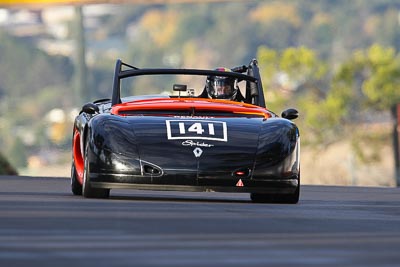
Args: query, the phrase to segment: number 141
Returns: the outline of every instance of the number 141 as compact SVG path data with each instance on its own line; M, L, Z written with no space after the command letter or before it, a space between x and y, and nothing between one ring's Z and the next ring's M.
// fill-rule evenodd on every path
M197 122L198 123L193 123L187 130L189 132L193 133L197 133L198 135L202 135L205 131L205 129L203 129L203 125L201 123ZM208 135L215 135L214 124L210 123L207 123L208 127L204 127L207 128L208 128ZM179 128L180 134L186 134L186 128L185 124L183 122L179 122Z

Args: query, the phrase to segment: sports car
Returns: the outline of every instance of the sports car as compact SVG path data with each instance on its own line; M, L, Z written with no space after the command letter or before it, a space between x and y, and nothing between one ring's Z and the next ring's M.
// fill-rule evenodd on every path
M250 193L250 198L253 202L294 204L299 202L300 188L300 137L298 127L291 121L298 117L298 111L291 108L282 112L280 116L266 108L262 83L257 60L253 59L249 64L227 70L215 69L139 68L117 60L114 73L111 98L98 100L84 105L75 120L73 128L71 182L72 193L88 198L109 198L111 189L161 190L182 191L227 192ZM205 81L211 77L224 77L234 81L239 99L221 99L209 96L206 91Z

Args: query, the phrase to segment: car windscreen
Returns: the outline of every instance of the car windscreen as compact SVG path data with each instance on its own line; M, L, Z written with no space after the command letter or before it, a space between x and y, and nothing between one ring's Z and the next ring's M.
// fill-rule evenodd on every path
M166 74L161 74L159 75L142 75L124 78L120 80L120 95L122 102L126 102L136 96L145 95L151 95L161 97L171 97L175 96L188 97L197 97L203 93L206 84L207 76L203 75L188 75ZM237 84L243 93L245 89L245 82L243 81ZM180 89L186 88L186 90L178 91L174 91L174 89L182 88Z

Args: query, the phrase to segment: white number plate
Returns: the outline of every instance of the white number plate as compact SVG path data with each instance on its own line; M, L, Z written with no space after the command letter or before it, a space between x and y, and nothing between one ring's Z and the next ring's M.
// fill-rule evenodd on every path
M167 137L169 140L178 139L195 139L210 140L227 142L227 127L226 122L215 121L201 120L166 120L167 133Z

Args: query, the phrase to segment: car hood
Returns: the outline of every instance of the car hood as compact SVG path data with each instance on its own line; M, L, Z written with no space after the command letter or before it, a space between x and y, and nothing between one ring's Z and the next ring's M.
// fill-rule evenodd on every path
M138 149L139 156L142 161L150 163L159 167L165 173L173 173L184 172L191 173L196 172L199 177L205 177L217 175L225 175L229 178L234 171L245 169L248 173L253 168L258 145L259 134L263 118L213 118L179 117L175 118L171 117L130 117L129 120L134 131Z
M140 160L158 168L165 174L186 173L193 175L194 171L199 178L204 177L223 176L230 177L237 171L249 175L254 166L261 126L263 122L273 115L265 109L253 105L223 100L199 99L186 99L148 99L126 103L114 106L110 113L124 117L130 124L134 133Z

